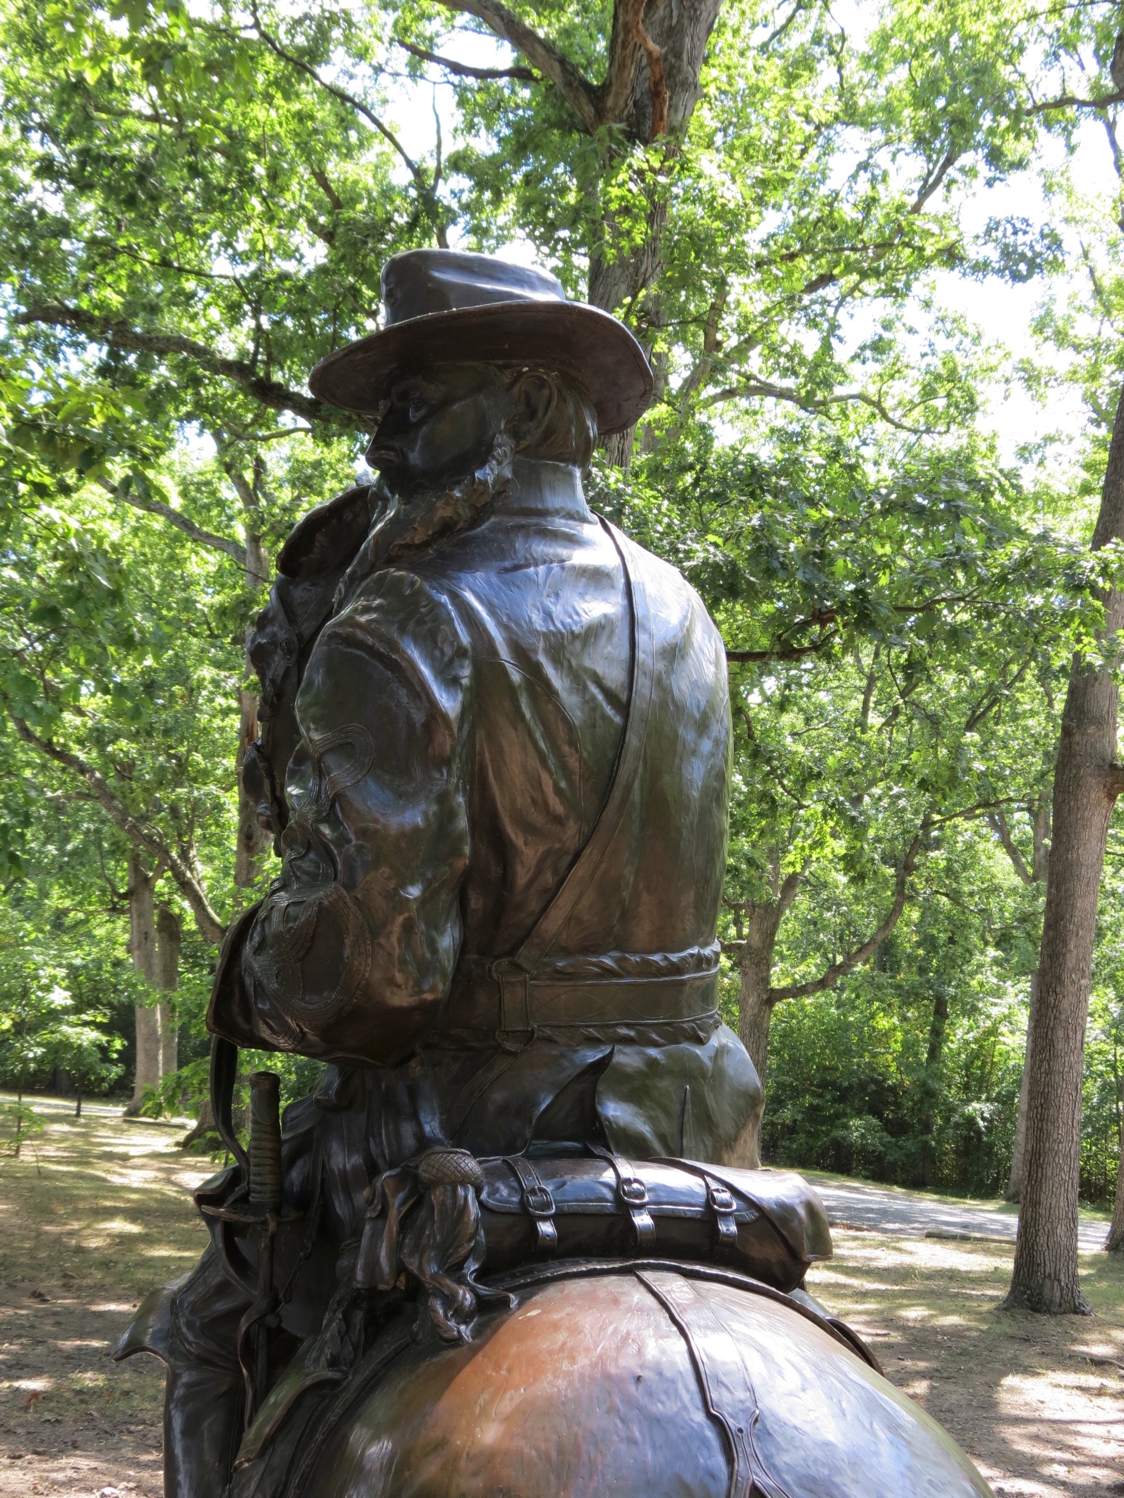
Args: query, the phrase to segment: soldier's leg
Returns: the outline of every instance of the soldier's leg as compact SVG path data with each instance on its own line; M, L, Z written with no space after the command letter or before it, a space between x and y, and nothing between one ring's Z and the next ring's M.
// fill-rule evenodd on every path
M195 1272L173 1296L164 1417L164 1498L220 1498L226 1489L244 1426L244 1386L237 1358L237 1327L250 1302L245 1292L227 1276L213 1248L208 1248Z
M213 1246L185 1280L152 1293L144 1302L113 1355L118 1359L143 1350L156 1354L167 1364L165 1415L165 1498L222 1498L244 1429L244 1385L237 1355L238 1327L253 1298L227 1273ZM279 1292L295 1271L281 1315L282 1325L270 1333L270 1379L277 1377L303 1338L316 1333L336 1286L335 1269L341 1241L357 1232L365 1207L363 1193L372 1169L365 1151L367 1100L365 1087L356 1085L318 1099L307 1098L287 1109L284 1122L285 1211L295 1217L279 1234L275 1272ZM224 1204L242 1178L235 1166L200 1187L196 1203ZM256 1245L252 1233L239 1241L251 1273L256 1263ZM328 1068L338 1085L337 1068Z
M144 1351L158 1356L166 1365L164 1429L164 1484L166 1498L220 1498L226 1488L243 1427L244 1393L242 1376L237 1357L237 1328L250 1300L225 1272L213 1247L208 1248L194 1271L180 1281L149 1293L114 1351L116 1361Z

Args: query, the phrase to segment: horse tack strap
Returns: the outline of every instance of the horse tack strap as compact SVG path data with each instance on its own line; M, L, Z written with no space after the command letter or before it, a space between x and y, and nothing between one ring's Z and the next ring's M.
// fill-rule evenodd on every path
M655 1243L656 1233L655 1223L648 1209L649 1203L647 1188L627 1159L594 1142L586 1144L590 1152L611 1165L617 1178L617 1197L630 1216L635 1238L635 1247L641 1251L650 1250Z
M703 1166L696 1162L677 1157L656 1157L651 1163L668 1164L688 1172L702 1179L706 1187L708 1204L713 1214L719 1262L723 1261L736 1249L738 1240L737 1213L737 1203L733 1194L725 1184L717 1179Z
M607 796L592 832L547 906L543 909L517 952L492 964L492 975L500 986L500 1029L507 1032L529 1032L535 1027L530 1010L529 979L556 940L595 875L619 827L635 783L644 745L655 677L654 645L650 607L641 570L629 562L634 543L602 518L601 523L617 551L623 570L632 628L630 688L625 722Z
M558 1244L558 1233L554 1218L556 1208L553 1196L548 1188L541 1181L532 1163L524 1156L513 1155L506 1157L508 1164L520 1181L523 1208L535 1223L537 1251L549 1255L556 1251Z
M721 1427L726 1439L731 1460L731 1478L727 1498L791 1498L791 1494L768 1474L755 1445L754 1430L760 1412L752 1382L734 1337L724 1325L704 1295L685 1276L676 1273L636 1269L636 1276L667 1313L686 1343L708 1414Z

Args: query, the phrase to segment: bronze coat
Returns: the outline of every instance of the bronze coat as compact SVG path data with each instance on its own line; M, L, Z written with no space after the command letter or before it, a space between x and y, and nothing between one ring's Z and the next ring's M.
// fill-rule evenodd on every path
M391 1069L422 1056L426 1084L451 1136L483 1155L523 1148L543 1115L548 1137L573 1136L591 1108L613 1147L640 1155L684 1152L710 1160L744 1155L761 1094L748 1055L717 1019L717 915L725 857L730 726L723 645L698 596L675 570L610 531L589 512L574 468L517 461L513 483L483 522L361 578L333 613L328 603L374 512L367 491L352 492L306 519L280 557L281 577L254 644L268 722L264 770L283 806L282 877L227 941L212 1003L211 1028L235 1041ZM560 929L515 973L501 962L519 951L599 824L617 770L617 821ZM617 765L631 709L643 711L630 764Z

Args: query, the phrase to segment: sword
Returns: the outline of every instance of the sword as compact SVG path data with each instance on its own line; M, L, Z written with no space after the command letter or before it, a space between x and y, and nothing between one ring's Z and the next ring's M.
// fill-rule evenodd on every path
M269 1386L268 1334L280 1301L274 1287L275 1239L280 1223L300 1220L302 1212L281 1212L283 1177L279 1112L279 1077L266 1071L250 1075L249 1154L242 1148L233 1130L230 1109L238 1053L231 1044L216 1038L212 1061L212 1094L216 1119L224 1139L242 1167L242 1185L226 1202L201 1202L203 1215L213 1220L212 1238L228 1273L254 1299L237 1327L237 1354L245 1385L245 1424L248 1429ZM257 1235L259 1248L256 1270L237 1247L237 1239L249 1233Z
M258 1298L243 1320L243 1326L252 1333L252 1355L242 1363L246 1384L246 1426L250 1424L268 1387L269 1371L269 1321L278 1303L273 1281L275 1239L282 1199L282 1165L279 1108L279 1076L269 1072L254 1072L249 1078L250 1111L249 1126L249 1214L259 1229L259 1251L257 1282Z

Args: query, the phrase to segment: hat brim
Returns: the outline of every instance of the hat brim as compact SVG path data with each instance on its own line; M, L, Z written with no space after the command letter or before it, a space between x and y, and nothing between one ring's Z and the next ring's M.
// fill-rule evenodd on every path
M463 361L527 365L570 375L583 387L594 405L600 434L605 435L631 427L647 407L653 392L653 374L641 346L620 321L598 308L574 302L520 300L427 314L389 327L344 347L321 361L308 378L313 396L337 408L364 413L374 413L397 380L435 364Z

